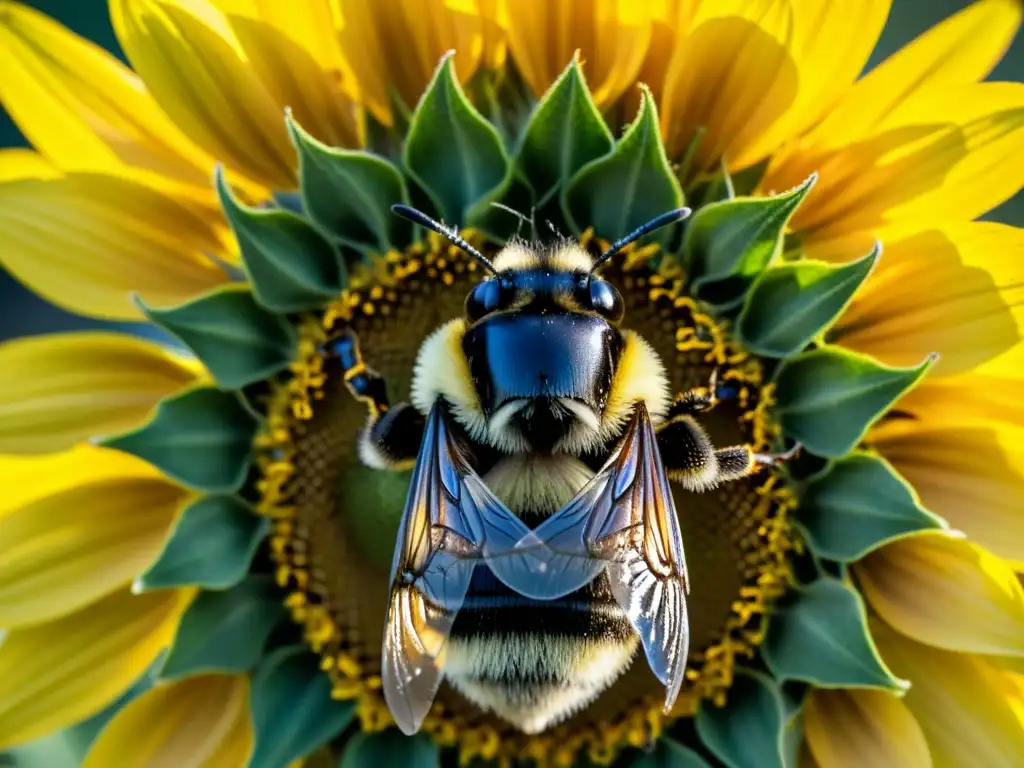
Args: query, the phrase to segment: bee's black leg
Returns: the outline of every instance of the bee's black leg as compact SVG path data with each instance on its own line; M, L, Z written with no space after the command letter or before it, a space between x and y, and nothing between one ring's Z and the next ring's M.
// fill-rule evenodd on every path
M716 449L703 429L692 416L685 414L673 417L661 427L657 433L659 449L668 477L689 490L700 491L710 488L721 482L735 480L752 474L762 466L775 466L793 457L799 449L799 445L783 454L760 454L743 445Z
M714 447L704 430L691 415L684 413L673 417L661 426L657 433L659 451L668 477L689 490L700 491L713 486L717 480L717 467Z
M409 403L389 404L384 377L363 361L356 334L349 328L330 341L330 348L342 365L345 386L354 398L365 405L368 411L367 427L359 434L358 452L361 461L369 467L377 469L407 469L415 462L423 435L425 424L424 417Z
M736 446L715 450L718 467L717 480L722 481L728 481L742 478L754 473L762 466L778 466L791 459L800 451L801 447L798 443L788 451L778 454L764 454L752 452L748 446Z
M715 367L706 386L693 388L677 396L669 409L668 415L669 421L677 416L699 414L710 410L723 400L735 396L734 388L720 385L718 378L718 369Z

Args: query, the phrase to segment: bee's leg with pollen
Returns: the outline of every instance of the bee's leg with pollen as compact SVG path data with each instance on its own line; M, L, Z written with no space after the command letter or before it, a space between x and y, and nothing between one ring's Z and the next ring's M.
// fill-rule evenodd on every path
M374 469L409 469L415 462L422 440L425 424L423 416L409 403L389 404L385 380L377 371L367 365L362 357L357 336L350 328L330 341L330 349L341 363L345 386L354 398L368 407L367 427L360 433L358 447L359 457L364 464Z

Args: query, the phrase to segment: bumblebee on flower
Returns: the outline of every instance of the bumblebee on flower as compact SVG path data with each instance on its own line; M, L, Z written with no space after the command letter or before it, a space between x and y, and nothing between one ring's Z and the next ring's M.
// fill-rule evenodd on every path
M107 332L18 339L0 346L0 467L8 489L0 503L0 748L12 749L106 710L104 727L80 757L88 768L161 759L178 765L283 766L300 759L433 765L455 759L559 765L674 759L694 765L1012 765L1022 744L1020 657L1024 652L1020 500L1024 414L1013 396L1021 370L1022 237L1015 227L972 220L1018 191L1024 158L1024 86L983 81L1021 21L1017 1L975 2L858 79L888 15L888 3L737 2L394 2L315 0L292 5L214 0L110 0L113 23L132 69L19 3L0 2L0 99L35 149L0 152L0 259L11 274L54 303L88 316L152 321L181 340L186 351Z

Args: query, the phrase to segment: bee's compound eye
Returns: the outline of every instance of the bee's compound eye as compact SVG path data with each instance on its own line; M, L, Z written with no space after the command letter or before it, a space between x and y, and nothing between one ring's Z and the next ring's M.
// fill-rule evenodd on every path
M589 282L589 299L590 307L605 318L616 323L622 319L624 310L622 299L617 290L609 283L593 277Z
M501 287L498 279L487 279L477 284L472 290L467 298L465 308L468 319L472 322L476 321L499 308L501 295Z

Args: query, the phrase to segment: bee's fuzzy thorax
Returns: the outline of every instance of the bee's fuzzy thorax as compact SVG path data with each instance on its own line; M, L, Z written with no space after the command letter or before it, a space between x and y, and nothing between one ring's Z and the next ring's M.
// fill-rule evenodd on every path
M494 265L499 272L514 271L526 271L532 269L544 268L562 272L589 272L593 265L593 259L576 241L562 239L555 243L547 245L517 240L510 241L494 259Z
M439 397L444 397L451 407L453 417L462 425L473 440L480 443L488 442L487 421L470 373L468 362L462 349L462 341L467 329L467 322L460 318L446 323L429 336L422 344L416 362L412 384L411 402L425 417Z

